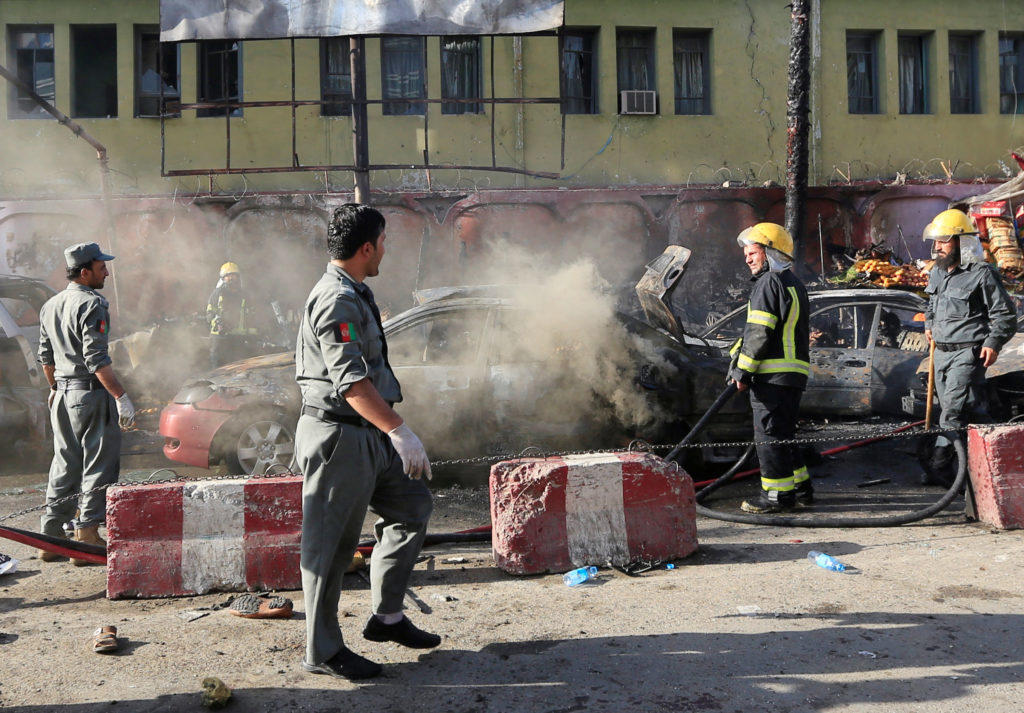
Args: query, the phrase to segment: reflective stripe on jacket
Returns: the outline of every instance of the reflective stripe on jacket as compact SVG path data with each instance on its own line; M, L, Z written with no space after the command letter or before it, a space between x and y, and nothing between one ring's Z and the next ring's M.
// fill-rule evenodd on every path
M810 373L809 352L809 304L805 287L788 269L781 272L766 271L757 277L748 303L747 318L743 336L734 346L730 353L736 361L730 374L732 378L748 384L755 379L760 383L769 383L804 388Z

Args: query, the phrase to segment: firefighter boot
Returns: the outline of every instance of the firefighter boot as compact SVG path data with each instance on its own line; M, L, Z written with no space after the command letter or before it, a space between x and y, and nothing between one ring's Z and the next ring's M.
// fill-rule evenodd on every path
M796 497L794 491L785 492L774 490L769 491L761 490L758 499L751 501L744 501L741 505L741 510L748 513L757 514L767 514L785 512L794 509L796 502Z
M107 542L99 536L97 524L75 529L75 540L79 542L106 547ZM76 566L86 566L91 564L89 561L71 558L71 563Z
M796 503L802 506L811 506L814 501L814 487L809 479L796 484L794 491Z
M938 485L949 489L956 477L956 453L952 444L936 445L921 477L921 485Z

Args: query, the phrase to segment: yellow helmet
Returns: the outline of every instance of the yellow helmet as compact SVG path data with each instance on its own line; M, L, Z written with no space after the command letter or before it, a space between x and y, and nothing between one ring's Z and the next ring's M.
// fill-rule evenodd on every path
M222 278L227 275L232 274L240 274L240 270L237 264L232 262L226 262L220 267L219 276Z
M737 237L737 243L743 247L753 244L758 244L767 248L771 248L780 253L790 260L794 258L794 246L792 237L784 227L773 223L763 222L743 230Z
M934 240L945 241L963 235L978 235L977 229L967 214L960 210L954 209L948 209L940 213L926 226L922 235L923 240Z

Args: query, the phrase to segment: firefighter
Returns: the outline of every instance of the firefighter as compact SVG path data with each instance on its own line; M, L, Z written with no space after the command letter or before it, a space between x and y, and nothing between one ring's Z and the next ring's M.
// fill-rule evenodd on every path
M247 327L247 319L250 313L242 287L242 279L238 265L233 262L225 262L220 268L218 282L209 298L206 313L210 328L210 358L211 368L216 368L222 365L248 356L246 335L254 334L255 330Z
M295 437L296 460L304 477L300 566L305 603L307 640L304 667L309 672L350 679L368 678L379 674L382 666L346 648L337 618L343 576L353 557L368 506L378 517L370 569L373 612L362 631L364 638L374 642L393 641L409 648L425 649L437 646L441 637L418 629L402 612L407 584L422 545L432 507L431 494L421 478L432 476L424 446L392 406L402 400L400 385L391 368L380 313L365 278L376 276L385 250L385 219L369 205L346 204L335 210L328 231L329 265L306 301L296 345L296 378L302 394L302 406Z
M774 442L794 438L800 399L809 377L809 304L805 287L790 269L793 257L793 240L784 227L771 223L760 223L741 232L737 238L754 282L750 297L744 334L732 349L734 364L729 373L739 391L750 390L756 448L761 468L761 490L758 500L742 502L742 510L755 514L774 513L792 509L797 504L813 504L813 487L799 447Z
M935 260L925 292L930 296L925 318L925 335L934 345L935 390L941 410L939 423L942 428L956 429L964 427L968 422L983 423L989 421L985 389L985 369L996 362L999 351L1015 332L1016 312L996 270L986 263L977 230L965 212L950 208L940 213L924 228L923 241L932 241L932 256ZM939 434L929 469L922 475L922 484L951 485L955 475L951 468L955 455L950 436Z
M97 291L103 287L108 273L106 262L115 258L103 253L96 243L80 243L64 250L67 271L68 287L49 299L40 310L40 333L38 359L51 389L48 401L54 440L54 454L49 472L46 509L41 518L41 529L44 534L63 538L63 525L73 519L76 505L72 500L56 503L60 499L78 492L78 515L75 521L75 539L85 543L106 546L97 529L105 520L106 492L92 490L117 482L122 428L131 428L135 418L134 406L114 372L107 347L110 322L108 303ZM53 561L59 556L40 550L39 556L42 561ZM86 565L86 561L72 559L74 565Z

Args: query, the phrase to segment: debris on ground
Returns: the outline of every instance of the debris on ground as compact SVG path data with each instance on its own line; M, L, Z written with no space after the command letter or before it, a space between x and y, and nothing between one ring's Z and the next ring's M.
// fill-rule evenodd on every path
M205 610L192 609L179 612L178 616L186 622L190 622L209 615L210 611L209 609Z
M0 575L17 572L19 561L7 555L0 553Z
M202 686L201 701L203 706L212 710L218 710L227 706L231 699L232 695L231 691L219 678L213 677L207 677L202 680Z
M96 653L111 653L115 651L119 648L119 642L117 636L117 626L109 625L98 627L94 632L92 650Z

